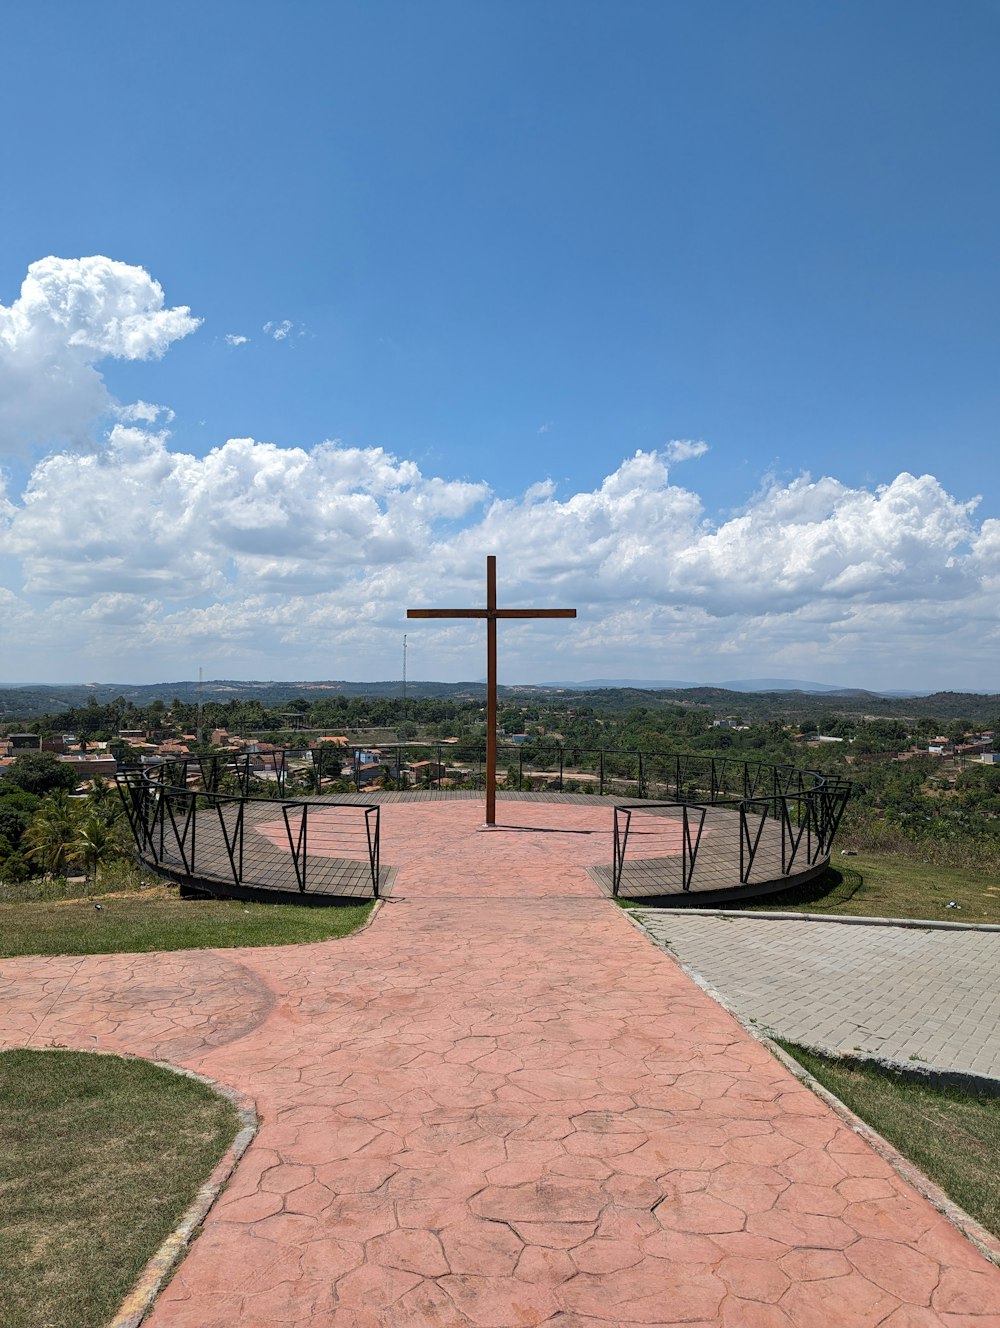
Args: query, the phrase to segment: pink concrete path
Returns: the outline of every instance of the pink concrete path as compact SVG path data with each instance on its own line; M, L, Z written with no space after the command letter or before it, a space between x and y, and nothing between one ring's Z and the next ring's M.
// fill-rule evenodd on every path
M479 803L393 805L384 815L384 860L401 865L394 896L367 930L347 940L292 948L3 962L0 1012L6 1045L74 1045L170 1058L252 1094L263 1118L260 1133L148 1322L155 1328L371 1328L656 1325L739 1328L1000 1328L1000 1273L859 1139L596 892L582 869L609 851L610 813L583 806L503 803L499 815L512 828L481 832Z

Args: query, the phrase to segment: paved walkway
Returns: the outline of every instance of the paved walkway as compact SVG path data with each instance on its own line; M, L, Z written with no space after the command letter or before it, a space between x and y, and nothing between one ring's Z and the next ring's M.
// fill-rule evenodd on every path
M735 1009L785 1038L835 1052L859 1051L887 1060L1000 1079L1000 932L942 929L927 930L806 920L775 920L746 915L705 916L643 909L639 914L650 933L711 984Z
M370 928L350 939L301 947L179 954L6 961L0 967L0 1023L7 1045L65 1044L168 1057L252 1094L263 1118L260 1133L148 1322L155 1328L423 1328L605 1327L629 1324L737 1328L999 1328L1000 1270L989 1263L882 1160L605 900L584 872L607 845L606 813L582 807L511 804L502 809L510 829L479 832L480 806L454 804L395 806L385 820L385 858L401 865L396 891Z

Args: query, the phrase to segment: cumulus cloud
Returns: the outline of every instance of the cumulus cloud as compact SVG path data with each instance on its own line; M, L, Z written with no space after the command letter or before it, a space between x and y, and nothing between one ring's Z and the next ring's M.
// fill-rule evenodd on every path
M711 602L720 614L772 607L795 609L817 595L831 601L847 598L884 602L931 595L942 600L962 591L970 575L969 554L976 500L963 503L951 497L934 477L903 474L875 491L850 489L830 477L814 482L806 476L763 493L748 511L691 541L676 557L672 589L698 602Z
M172 409L140 400L131 404L114 406L113 411L114 416L123 423L140 423L151 425L160 422L164 424L170 424L176 417Z
M20 558L26 590L34 594L154 593L176 599L206 594L245 594L250 590L338 584L362 568L413 557L430 545L435 521L460 519L487 496L487 486L423 477L412 462L400 462L380 449L356 449L325 442L309 451L235 438L201 458L169 450L167 435L118 424L99 453L60 453L37 464L0 546Z
M308 450L233 438L201 458L171 449L167 432L120 422L100 452L55 454L38 463L20 499L0 496L0 555L15 562L19 631L42 642L79 641L82 654L98 639L118 657L155 658L158 677L197 652L223 657L218 672L274 676L390 676L407 607L482 603L485 553L500 555L500 604L578 607L576 624L505 623L503 655L511 682L559 674L721 677L750 669L841 680L848 659L858 681L906 685L899 663L932 639L936 656L985 669L997 646L996 596L1000 583L1000 521L976 521L976 502L956 499L934 477L903 474L878 489L852 488L829 476L772 485L736 517L708 523L697 494L670 481L668 452L638 452L614 467L596 488L560 496L549 480L531 484L519 498L495 500L485 484L435 477L383 450L324 442ZM423 624L411 642L424 677L479 676L481 624Z
M162 288L144 269L97 256L77 259L45 258L30 265L19 295L9 307L0 304L0 450L11 453L26 446L80 440L94 420L113 404L96 365L109 358L141 360L161 357L173 342L193 332L200 324L187 307L166 307Z
M671 440L664 449L664 454L668 462L679 462L700 457L706 454L710 450L707 442L700 440Z
M977 500L951 495L935 476L903 473L879 487L852 487L832 476L767 479L737 514L710 521L696 492L672 479L674 465L706 455L707 442L680 438L620 460L594 488L565 493L541 476L516 497L498 500L485 483L434 475L384 449L326 441L306 449L235 437L199 457L171 445L171 410L144 400L114 403L98 368L108 358L155 359L199 324L186 307L167 308L162 289L143 269L99 257L33 263L15 302L0 308L0 456L28 444L47 448L16 494L0 472L0 634L19 649L14 667L19 677L166 677L188 671L193 650L220 673L248 676L392 676L407 607L482 603L485 553L500 555L500 605L574 606L576 623L505 623L502 662L509 681L565 676L693 676L709 679L756 671L878 686L963 685L963 679L993 679L1000 634L1000 520L977 516ZM411 637L411 664L424 677L480 676L481 623L423 624ZM100 447L52 450L86 437L97 416L116 421ZM304 333L290 319L265 323L264 334L280 342ZM223 339L234 348L250 339L232 332Z

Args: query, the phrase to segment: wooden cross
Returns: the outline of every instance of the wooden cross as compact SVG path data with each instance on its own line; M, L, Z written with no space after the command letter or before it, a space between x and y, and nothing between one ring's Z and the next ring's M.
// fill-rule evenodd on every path
M496 556L488 555L487 562L486 608L482 609L407 609L407 617L425 619L456 618L485 618L487 622L487 708L486 731L486 826L495 827L496 787L497 668L497 640L496 625L498 619L525 618L576 618L576 609L498 609L496 603Z

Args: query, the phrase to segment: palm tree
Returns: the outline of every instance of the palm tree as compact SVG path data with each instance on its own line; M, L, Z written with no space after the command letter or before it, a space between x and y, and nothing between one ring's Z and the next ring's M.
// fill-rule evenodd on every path
M87 813L95 815L107 825L113 825L123 813L124 809L114 784L98 776L92 781L90 789L87 794Z
M71 802L66 792L61 790L46 797L23 833L22 844L26 858L40 867L46 875L64 875L68 866L76 856L79 815L77 805Z
M72 860L82 862L86 878L92 875L96 883L101 865L126 855L126 849L120 822L114 821L110 822L96 810L90 810L77 826Z

